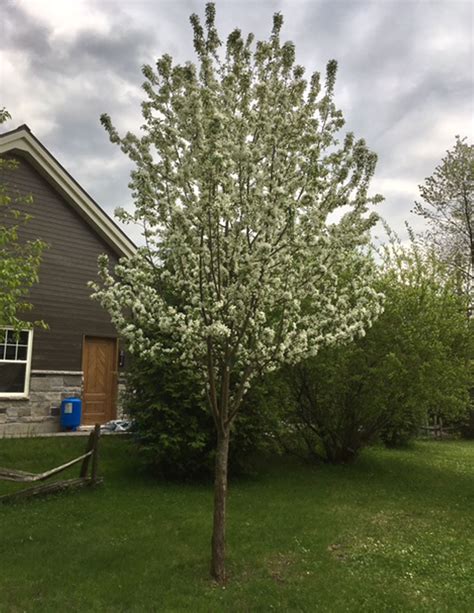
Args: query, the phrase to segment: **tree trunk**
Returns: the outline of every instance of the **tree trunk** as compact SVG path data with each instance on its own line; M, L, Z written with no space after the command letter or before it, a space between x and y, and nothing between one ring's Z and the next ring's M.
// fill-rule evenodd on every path
M224 583L226 578L225 569L225 537L226 515L227 483L228 457L230 433L230 428L226 428L223 432L218 432L217 451L215 465L214 498L214 514L213 523L212 546L211 576L220 584Z

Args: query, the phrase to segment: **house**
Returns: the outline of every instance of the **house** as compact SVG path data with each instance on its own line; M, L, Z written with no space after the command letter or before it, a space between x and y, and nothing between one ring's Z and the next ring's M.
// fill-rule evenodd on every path
M33 311L24 317L47 322L49 328L23 332L15 336L9 329L0 329L0 436L29 435L58 430L61 399L71 396L82 396L84 424L103 423L117 416L119 365L119 346L116 332L106 311L90 297L89 281L97 278L97 259L100 253L107 253L113 265L120 257L133 255L136 247L110 218L61 165L31 132L24 124L17 129L0 135L0 156L19 160L18 168L5 170L0 178L9 191L24 195L32 194L34 205L27 210L34 218L21 229L25 240L40 238L48 244L40 268L40 281L31 290L30 295Z

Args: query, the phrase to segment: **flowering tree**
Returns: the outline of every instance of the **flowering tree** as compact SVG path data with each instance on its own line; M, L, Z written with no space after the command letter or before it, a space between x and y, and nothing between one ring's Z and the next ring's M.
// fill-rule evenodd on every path
M427 220L429 228L426 234L427 243L433 246L442 259L447 262L458 280L459 289L470 296L470 311L474 310L474 146L457 136L455 145L447 154L436 168L432 176L427 178L424 185L420 186L420 193L422 201L415 204L414 212L422 216Z
M24 322L21 314L32 309L32 305L27 300L28 291L39 279L38 275L42 252L46 246L41 240L27 241L20 241L21 227L32 218L24 211L24 206L31 203L31 197L17 197L8 190L6 183L2 180L0 184L0 326L10 326L17 330L35 325L45 326L44 322ZM15 169L18 164L15 160L0 158L0 173L3 177L4 173ZM0 124L4 123L11 115L4 109L0 109Z
M215 26L215 5L207 4L205 29L196 15L191 16L198 64L175 65L167 54L157 61L156 69L144 66L146 99L142 105L144 121L142 137L128 133L120 137L106 114L101 119L111 138L137 164L130 181L135 200L135 214L121 213L122 219L143 223L146 244L134 257L119 264L111 275L106 258L101 260L102 283L94 285L95 295L108 310L131 351L151 360L167 355L169 360L178 360L199 375L214 420L217 434L211 573L220 582L224 581L225 523L229 437L243 397L255 375L317 353L320 347L361 334L381 308L381 297L371 287L373 264L364 253L376 216L367 207L381 198L368 196L369 183L377 157L349 133L341 145L336 137L344 121L333 100L337 62L329 61L324 85L316 72L307 83L302 66L296 65L293 43L280 44L281 14L275 14L270 40L253 44L253 35L244 39L238 29L229 34L224 54Z

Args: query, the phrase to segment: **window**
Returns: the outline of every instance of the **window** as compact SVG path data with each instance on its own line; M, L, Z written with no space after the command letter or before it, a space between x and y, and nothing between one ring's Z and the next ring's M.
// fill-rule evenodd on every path
M16 332L11 329L4 329L0 328L0 397L19 398L27 397L29 392L29 384L31 365L32 341L33 331L24 331Z

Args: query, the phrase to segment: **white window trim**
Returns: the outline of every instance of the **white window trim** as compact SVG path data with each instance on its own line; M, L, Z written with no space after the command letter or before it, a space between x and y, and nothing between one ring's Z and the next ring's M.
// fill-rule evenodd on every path
M29 399L31 373L32 357L33 335L33 329L29 330L21 330L27 332L28 332L28 345L26 361L25 381L24 392L20 393L0 392L0 399ZM25 363L24 361L10 360L6 360L0 359L0 364L9 363ZM0 330L9 330L14 329L10 326L1 326Z

